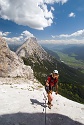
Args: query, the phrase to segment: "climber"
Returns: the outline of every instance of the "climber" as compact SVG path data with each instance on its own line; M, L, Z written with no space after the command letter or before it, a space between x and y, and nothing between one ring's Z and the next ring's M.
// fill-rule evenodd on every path
M54 70L52 74L48 76L48 77L46 81L45 89L48 95L47 94L48 99L48 103L46 104L48 104L48 108L51 109L51 105L52 106L54 105L51 103L53 99L52 95L53 89L55 86L56 88L56 92L54 93L58 94L58 76L59 78L58 70Z

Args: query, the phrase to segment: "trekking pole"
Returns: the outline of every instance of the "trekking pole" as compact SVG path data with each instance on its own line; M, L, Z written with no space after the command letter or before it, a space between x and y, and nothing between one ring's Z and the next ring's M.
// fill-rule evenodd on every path
M45 104L45 125L46 125L46 102L47 98L45 94L43 92Z

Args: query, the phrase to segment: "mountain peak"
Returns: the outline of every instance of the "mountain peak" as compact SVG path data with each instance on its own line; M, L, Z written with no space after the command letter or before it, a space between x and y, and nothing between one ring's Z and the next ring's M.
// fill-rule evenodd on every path
M34 37L30 37L32 38L28 38L23 44L19 49L18 47L18 50L16 52L18 56L27 58L32 57L35 59L38 58L41 60L49 60L49 56L47 52L39 45L36 38Z
M29 38L22 44L32 42L37 42L37 39L35 37L31 37Z

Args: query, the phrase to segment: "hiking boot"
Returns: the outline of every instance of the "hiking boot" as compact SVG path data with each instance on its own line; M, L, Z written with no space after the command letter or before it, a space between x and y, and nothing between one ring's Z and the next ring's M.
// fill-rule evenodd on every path
M52 104L48 101L47 104L48 105Z
M46 104L53 106L53 104L48 101L48 103Z
M48 108L51 109L51 105L48 105Z

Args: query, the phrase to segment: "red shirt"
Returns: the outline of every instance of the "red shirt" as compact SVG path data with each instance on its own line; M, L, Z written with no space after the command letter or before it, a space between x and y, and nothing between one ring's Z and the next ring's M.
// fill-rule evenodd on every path
M55 86L55 85L58 81L58 79L54 78L51 76L50 75L47 79L49 82L49 86Z

